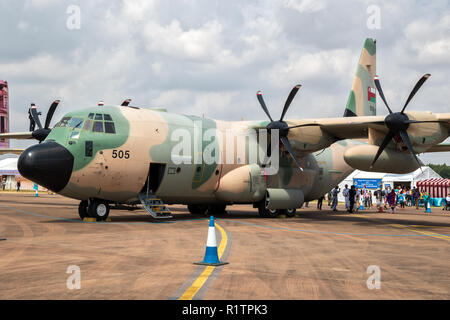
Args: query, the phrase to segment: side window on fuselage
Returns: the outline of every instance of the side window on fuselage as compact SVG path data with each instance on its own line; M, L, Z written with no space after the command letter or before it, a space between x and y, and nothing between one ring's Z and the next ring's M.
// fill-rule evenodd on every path
M93 141L85 141L85 156L88 157L92 157L93 153Z

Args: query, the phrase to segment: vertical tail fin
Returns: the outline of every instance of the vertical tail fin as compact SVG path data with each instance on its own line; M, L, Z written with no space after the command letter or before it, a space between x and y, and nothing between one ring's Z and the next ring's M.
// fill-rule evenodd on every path
M364 44L353 82L351 91L347 102L346 109L344 113L344 117L357 116L367 116L376 115L376 98L375 87L373 79L376 74L376 40L367 37Z

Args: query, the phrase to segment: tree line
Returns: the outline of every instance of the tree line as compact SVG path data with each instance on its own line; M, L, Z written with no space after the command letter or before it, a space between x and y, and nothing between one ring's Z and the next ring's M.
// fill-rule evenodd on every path
M444 163L445 164L429 164L427 165L442 177L445 178L450 179L450 166L448 166Z

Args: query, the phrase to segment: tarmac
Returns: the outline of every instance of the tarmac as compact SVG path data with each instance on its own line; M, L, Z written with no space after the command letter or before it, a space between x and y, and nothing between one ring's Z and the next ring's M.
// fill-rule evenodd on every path
M77 213L78 202L58 195L41 194L37 198L31 193L0 193L0 238L7 239L0 242L0 299L226 299L281 299L285 300L316 299L450 299L450 212L433 207L430 215L422 208L397 209L395 213L377 213L374 207L349 215L340 203L338 212L332 212L324 201L322 212L317 210L314 203L297 211L296 217L271 219L259 217L256 209L249 205L228 206L228 214L216 218L216 232L220 259L230 263L219 267L198 266L192 263L201 261L205 252L209 218L190 215L185 206L169 206L174 216L171 220L153 219L143 208L134 211L110 210L111 222L81 222ZM79 289L70 289L73 278L72 267L79 268Z

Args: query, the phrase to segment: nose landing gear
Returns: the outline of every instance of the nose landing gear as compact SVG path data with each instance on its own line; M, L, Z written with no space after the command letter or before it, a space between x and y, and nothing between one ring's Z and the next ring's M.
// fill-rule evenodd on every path
M110 209L108 202L100 199L90 199L89 201L85 200L81 201L78 209L79 215L82 220L89 217L94 218L98 221L105 221L108 217Z

